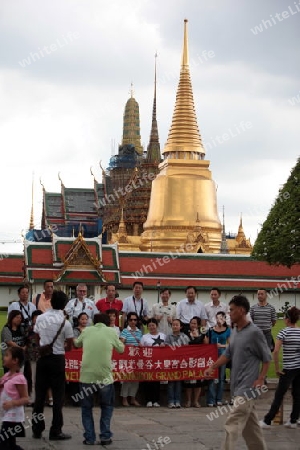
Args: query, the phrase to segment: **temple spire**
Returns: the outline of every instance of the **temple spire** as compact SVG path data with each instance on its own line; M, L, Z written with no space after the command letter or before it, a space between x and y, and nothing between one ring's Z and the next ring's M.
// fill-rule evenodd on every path
M242 217L242 213L241 212L240 221L239 227L238 229L238 233L236 239L239 240L244 239L246 238L243 227Z
M147 149L147 162L156 162L157 164L161 161L160 147L158 131L156 112L156 94L157 76L156 78L157 65L156 61L157 57L157 52L155 55L155 63L154 86L154 96L153 101L152 122L149 143Z
M220 253L223 254L227 254L229 253L226 236L225 225L225 209L223 204L223 222L222 227L221 244Z
M189 68L188 45L187 18L184 21L184 39L181 66L180 77L177 91L175 107L173 115L171 127L169 132L168 139L163 152L165 158L180 159L204 159L205 152L198 127L194 103L192 86Z
M127 101L125 107L123 118L123 134L121 147L128 146L128 145L133 146L138 154L141 155L143 154L143 148L141 144L140 127L139 105L133 96L133 84L131 83L130 97ZM120 153L120 146L119 151Z
M34 228L34 204L33 206L34 198L34 175L33 173L32 180L32 194L31 203L32 201L31 210L30 219L29 230L33 230Z

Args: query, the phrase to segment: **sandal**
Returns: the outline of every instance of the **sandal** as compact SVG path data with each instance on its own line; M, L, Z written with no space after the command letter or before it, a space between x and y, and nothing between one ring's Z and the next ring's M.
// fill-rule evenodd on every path
M190 408L191 406L191 402L189 401L185 403L184 407L186 408Z
M138 402L137 400L133 400L130 404L133 406L140 407L141 406Z
M200 402L195 402L193 406L196 408L200 408L202 406L198 403Z

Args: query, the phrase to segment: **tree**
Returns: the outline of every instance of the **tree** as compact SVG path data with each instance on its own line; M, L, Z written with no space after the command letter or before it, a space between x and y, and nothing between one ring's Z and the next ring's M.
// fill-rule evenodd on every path
M258 236L252 251L252 257L258 260L266 261L270 264L281 264L290 267L294 264L300 264L300 157L296 165L292 170L288 179L284 186L279 190L279 194L266 219Z

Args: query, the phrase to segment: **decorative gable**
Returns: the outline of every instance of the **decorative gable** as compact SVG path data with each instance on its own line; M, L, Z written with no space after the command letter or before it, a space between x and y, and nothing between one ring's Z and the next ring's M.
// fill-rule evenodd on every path
M102 264L101 259L93 255L89 249L81 233L80 232L78 236L72 244L70 248L63 258L63 266L58 274L55 279L55 281L65 281L70 278L70 273L75 272L89 272L88 278L96 278L97 281L101 283L106 282L103 275L102 270Z

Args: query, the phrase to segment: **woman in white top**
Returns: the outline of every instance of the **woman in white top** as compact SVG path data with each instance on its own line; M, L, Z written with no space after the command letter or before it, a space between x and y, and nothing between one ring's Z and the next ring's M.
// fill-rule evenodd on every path
M157 346L164 346L165 338L166 338L165 334L158 331L158 320L152 318L147 321L148 330L149 332L142 337L140 344L142 346L152 347ZM145 391L146 407L160 407L159 401L160 391L160 382L153 381L155 382L145 382Z
M172 322L176 317L176 307L169 304L169 300L171 296L171 291L167 288L162 289L160 294L161 298L161 302L154 304L152 308L152 317L158 321L158 331L162 332L166 335L172 334Z

